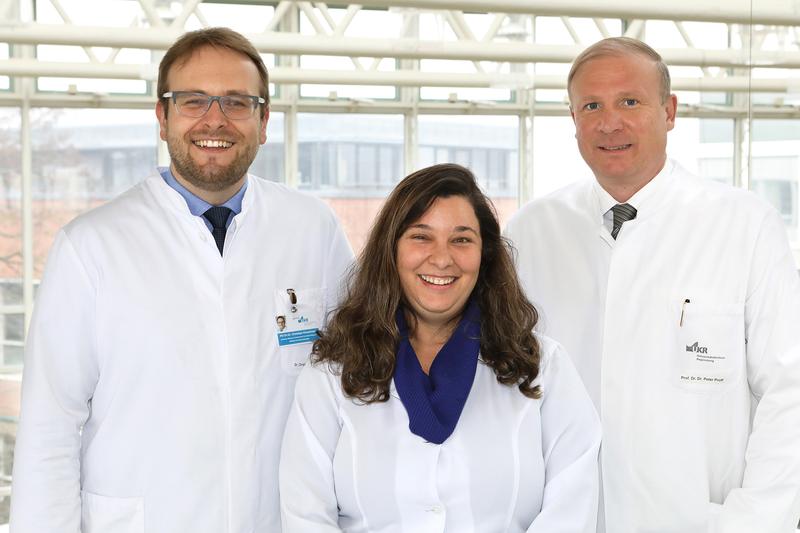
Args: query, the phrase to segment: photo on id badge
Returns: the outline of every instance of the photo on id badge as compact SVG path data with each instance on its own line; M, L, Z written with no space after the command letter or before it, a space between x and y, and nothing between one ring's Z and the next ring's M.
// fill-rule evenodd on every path
M274 296L276 313L275 320L275 328L283 369L292 374L298 373L308 360L313 342L318 338L318 330L322 326L323 302L324 289L316 288L311 289L287 288L275 290Z

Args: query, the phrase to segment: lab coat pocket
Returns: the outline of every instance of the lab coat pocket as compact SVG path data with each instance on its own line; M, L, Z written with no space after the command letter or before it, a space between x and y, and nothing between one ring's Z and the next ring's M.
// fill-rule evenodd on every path
M144 533L144 502L142 497L126 497L122 498L103 496L85 491L81 491L82 505L82 533Z
M724 390L741 378L745 353L745 339L744 308L743 304L715 304L695 303L688 299L681 302L675 338L677 343L672 354L673 381L680 387L694 392L705 393L712 393Z
M324 288L288 288L275 290L274 296L276 313L276 334L282 368L288 375L297 376L308 361L313 343L318 337L318 330L323 326L324 318Z

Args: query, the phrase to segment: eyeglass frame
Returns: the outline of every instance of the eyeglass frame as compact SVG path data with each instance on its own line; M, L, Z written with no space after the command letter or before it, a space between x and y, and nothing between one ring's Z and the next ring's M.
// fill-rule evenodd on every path
M214 102L217 102L222 113L230 120L245 120L250 118L254 115L258 105L262 105L266 104L266 98L259 96L243 94L220 95L214 96L203 93L192 91L168 91L161 95L162 98L172 100L177 112L181 115L190 118L200 118L207 114ZM232 97L245 97L254 101L257 105L253 107L251 113L248 117L234 118L229 116L225 111L221 100ZM194 95L206 97L208 104L206 110L201 114L195 117L183 114L177 104L177 97L183 95Z

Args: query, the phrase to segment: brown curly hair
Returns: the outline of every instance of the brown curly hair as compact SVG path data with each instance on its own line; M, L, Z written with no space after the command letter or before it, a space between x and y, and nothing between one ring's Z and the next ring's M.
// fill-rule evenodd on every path
M516 385L524 396L535 398L541 397L540 387L531 385L539 373L540 357L539 346L532 332L538 320L537 311L524 295L514 269L511 244L502 237L494 206L480 190L471 171L456 164L440 164L417 171L403 179L392 192L377 217L358 262L349 274L344 301L335 311L313 347L312 362L327 362L333 371L340 374L343 390L347 396L368 403L388 401L399 335L395 320L396 312L400 306L412 313L401 288L396 262L397 242L406 229L423 215L437 198L463 196L472 205L479 223L482 242L481 263L477 281L471 297L476 298L481 312L480 358L493 369L499 383L510 386Z

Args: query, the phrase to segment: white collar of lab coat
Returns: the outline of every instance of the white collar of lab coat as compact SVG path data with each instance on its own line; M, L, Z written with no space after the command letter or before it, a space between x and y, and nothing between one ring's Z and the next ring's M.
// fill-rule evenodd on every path
M676 165L671 159L667 159L664 166L659 173L629 199L626 203L634 207L637 211L637 219L646 218L657 210L663 203L664 197L663 190L667 185L673 175ZM619 203L594 179L593 188L595 195L598 219L602 222L604 214Z
M200 217L196 217L190 212L186 201L178 192L168 185L160 175L157 174L147 179L146 181L157 200L180 217L195 219L201 222ZM254 188L253 178L249 173L246 177L247 181L247 187L242 202L242 207L241 212L234 217L232 224L239 226L242 222L254 201L254 197L255 193Z

